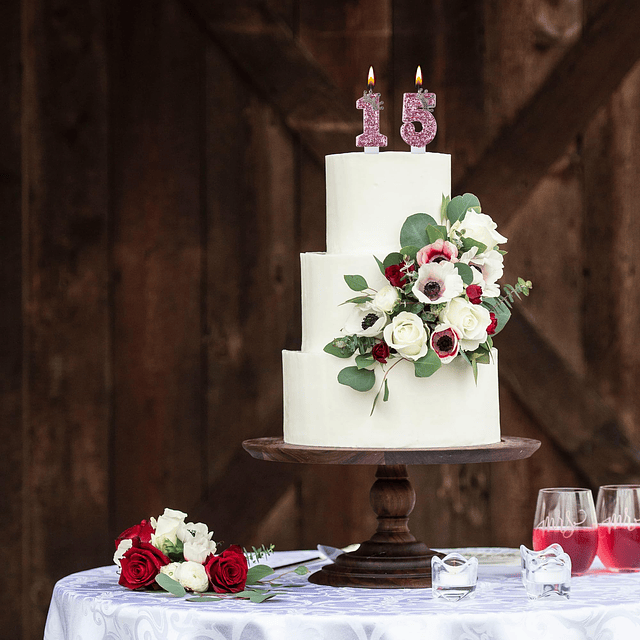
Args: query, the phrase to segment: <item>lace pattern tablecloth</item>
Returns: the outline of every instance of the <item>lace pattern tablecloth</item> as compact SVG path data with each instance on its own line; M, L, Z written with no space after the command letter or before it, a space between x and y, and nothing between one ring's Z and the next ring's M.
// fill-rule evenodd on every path
M432 598L430 589L401 589L379 590L317 586L308 583L306 577L289 573L281 580L303 585L265 603L257 604L239 600L205 603L192 603L157 592L131 592L118 585L116 566L109 566L74 574L59 581L54 589L44 640L390 640L629 640L640 637L640 574L611 574L597 571L572 579L571 600L530 603L526 597L517 567L480 567L477 598L453 604ZM280 564L294 558L295 552L282 552L275 555Z

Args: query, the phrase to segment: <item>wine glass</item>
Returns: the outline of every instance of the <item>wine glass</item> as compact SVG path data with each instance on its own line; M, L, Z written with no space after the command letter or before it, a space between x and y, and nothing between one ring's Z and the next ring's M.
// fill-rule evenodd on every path
M593 562L598 546L598 528L592 494L590 490L582 488L548 488L539 490L533 529L533 548L537 551L544 549L554 543L558 543L571 558L573 575L585 573Z
M598 556L608 570L622 572L640 570L640 485L606 485L599 488L597 503L598 531Z

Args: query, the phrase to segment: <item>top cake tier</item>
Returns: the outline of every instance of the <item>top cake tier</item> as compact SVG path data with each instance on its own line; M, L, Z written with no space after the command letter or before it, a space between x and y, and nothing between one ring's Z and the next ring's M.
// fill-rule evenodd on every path
M354 152L326 156L327 230L327 254L376 253L382 260L386 254L398 250L399 237L402 224L409 215L421 212L427 213L439 221L442 197L451 195L451 155L437 153L383 152L376 154Z

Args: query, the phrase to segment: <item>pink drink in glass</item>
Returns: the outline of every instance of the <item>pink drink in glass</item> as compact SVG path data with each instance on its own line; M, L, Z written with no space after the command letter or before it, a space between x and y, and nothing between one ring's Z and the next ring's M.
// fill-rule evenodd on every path
M617 571L634 571L640 569L640 524L620 524L614 525L600 524L598 528L598 555L603 564L610 570Z
M572 564L572 574L581 574L586 572L594 560L598 547L598 527L579 527L569 528L565 527L533 528L533 549L537 551L542 550L554 543L560 544L565 552L570 556Z

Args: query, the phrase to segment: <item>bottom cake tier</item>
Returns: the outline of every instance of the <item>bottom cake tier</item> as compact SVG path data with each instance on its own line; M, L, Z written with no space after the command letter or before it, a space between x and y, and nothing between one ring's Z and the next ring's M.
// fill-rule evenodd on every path
M362 393L338 383L337 377L339 370L352 363L321 353L308 353L297 351L283 351L284 399L284 442L308 446L363 448L426 448L472 446L500 442L499 397L497 352L494 348L491 364L478 365L478 379L476 385L470 365L460 357L442 367L429 378L415 378L412 363L400 362L388 375L389 401L382 402L382 393L371 416L371 407L382 382L382 372L376 371L377 380L372 390Z

